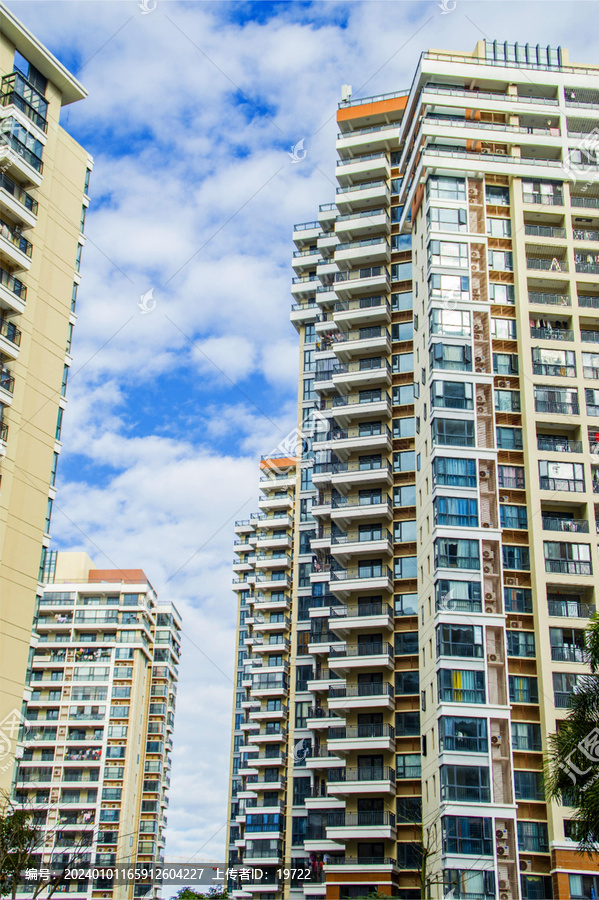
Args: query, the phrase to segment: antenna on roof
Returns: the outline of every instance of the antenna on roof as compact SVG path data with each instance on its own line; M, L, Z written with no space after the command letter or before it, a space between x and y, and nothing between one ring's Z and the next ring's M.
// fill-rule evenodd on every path
M352 94L352 85L344 84L341 91L342 95L342 101L350 101Z

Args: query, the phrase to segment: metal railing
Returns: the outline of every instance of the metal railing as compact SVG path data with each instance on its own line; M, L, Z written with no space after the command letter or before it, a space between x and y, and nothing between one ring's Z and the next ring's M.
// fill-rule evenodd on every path
M329 769L328 780L329 784L334 783L347 783L369 781L376 781L391 782L395 781L396 771L390 767L381 765L379 766L364 766Z
M48 103L40 92L19 72L15 71L2 77L0 92L0 105L5 106L13 104L20 110L42 131L47 132L47 113Z
M395 828L395 814L382 810L374 810L372 811L360 811L353 813L342 811L329 812L327 818L327 828L340 827L382 827L387 826L391 828Z
M10 148L36 171L41 174L43 170L43 164L41 159L35 154L23 143L11 133L4 133L0 135L0 147L4 145Z
M585 519L563 518L542 516L542 525L544 530L562 532L570 532L589 533L589 522Z
M568 295L552 293L529 291L528 296L529 302L535 304L563 306L571 306L571 299Z
M541 327L537 327L531 326L530 330L532 339L572 341L574 340L574 334L573 330L569 329Z
M336 657L358 658L376 656L386 656L389 658L393 658L393 649L390 644L381 642L376 642L372 643L366 643L346 646L341 648L331 647L329 655L331 658Z
M575 269L577 273L586 274L599 274L599 265L595 264L587 263L576 260L575 263ZM563 271L567 271L565 268Z
M554 559L545 558L545 571L550 573L565 574L589 576L592 575L592 565L590 561Z
M580 338L582 342L599 342L599 331L585 330L581 329Z
M583 663L587 662L588 657L586 648L572 644L563 644L561 645L551 645L551 658L555 661Z
M535 397L535 411L541 413L550 413L562 415L580 415L579 405L577 401L556 401L539 399Z
M330 727L328 733L328 740L340 740L384 737L393 740L395 737L395 730L393 726L382 723L374 724L363 724L355 726L335 727Z
M4 190L12 196L23 206L37 216L38 206L38 202L32 196L22 189L19 185L3 172L0 175L0 188Z
M590 603L585 603L580 601L563 599L564 600L548 600L548 612L549 616L570 618L574 617L581 618L591 618L595 615L596 609L595 605Z
M369 683L329 688L329 699L340 698L379 697L386 696L394 698L394 689L391 684L380 682L382 683Z
M547 237L561 239L565 239L567 235L566 229L561 227L546 226L540 225L525 224L525 234L530 236Z
M0 285L6 288L11 292L20 297L21 300L25 301L27 292L25 285L4 269L0 268Z
M553 452L582 452L583 448L582 441L575 441L565 438L546 435L537 435L537 445L539 450ZM579 489L584 491L584 485Z
M337 194L343 194L378 188L382 188L389 189L386 180L382 179L378 179L370 181L347 185L339 186L335 189Z

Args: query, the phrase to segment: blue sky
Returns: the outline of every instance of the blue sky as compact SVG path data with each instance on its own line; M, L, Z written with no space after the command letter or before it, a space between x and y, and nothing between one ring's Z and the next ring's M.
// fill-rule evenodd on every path
M461 2L445 16L437 2L219 2L148 0L146 15L135 0L66 2L28 0L7 5L85 83L90 98L63 111L63 124L94 156L78 312L52 529L57 548L86 549L99 566L143 567L162 598L175 600L184 615L184 637L166 856L224 859L236 599L230 589L234 519L247 518L258 500L258 456L274 447L294 426L298 361L296 333L289 322L292 224L315 218L318 204L334 200L335 113L343 83L352 83L355 97L408 88L420 52L430 48L471 50L482 37L566 46L575 61L597 62L596 3ZM307 154L301 163L293 164L287 152L303 137ZM143 315L137 303L152 289L155 309Z

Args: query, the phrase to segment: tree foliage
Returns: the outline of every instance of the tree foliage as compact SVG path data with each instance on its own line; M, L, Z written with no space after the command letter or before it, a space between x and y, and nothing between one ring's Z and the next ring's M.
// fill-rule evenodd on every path
M555 734L548 735L548 754L545 767L545 783L547 798L556 800L566 806L574 807L572 818L574 825L573 837L577 840L579 850L587 853L596 852L599 841L599 618L595 617L586 634L587 658L592 674L580 677L571 699L568 713Z

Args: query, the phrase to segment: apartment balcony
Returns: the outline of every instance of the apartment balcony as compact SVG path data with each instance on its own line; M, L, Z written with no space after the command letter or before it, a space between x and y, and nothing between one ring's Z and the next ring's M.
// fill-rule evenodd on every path
M400 127L398 123L379 124L362 128L358 128L348 132L338 133L336 147L341 157L346 158L348 154L354 152L359 153L363 151L372 152L391 149L399 146Z
M571 416L580 414L579 402L575 400L565 401L558 401L535 398L535 412L547 414Z
M581 328L580 334L580 338L581 342L591 343L595 343L599 342L599 331L595 331Z
M241 559L239 560L234 560L232 566L232 570L239 575L250 572L254 570L254 566L246 559Z
M574 341L574 332L570 329L564 329L560 327L537 327L531 326L530 330L531 338L535 339L553 341Z
M311 297L316 293L316 290L320 282L315 273L314 275L297 276L292 279L291 292L293 297L297 299Z
M592 562L586 561L563 559L553 559L545 558L545 571L549 573L560 574L586 576L592 576Z
M284 494L286 495L281 497L275 496L263 496L258 498L258 505L260 509L265 511L286 510L292 509L293 505L293 496L289 494Z
M385 530L380 533L376 532L371 536L359 531L352 531L342 534L337 533L331 535L330 544L332 554L335 559L343 561L352 556L368 554L381 554L390 555L393 550L393 538L390 531Z
M370 362L367 366L365 360L360 360L344 363L339 362L334 365L332 372L332 382L342 393L361 388L390 385L392 378L391 368L386 359L382 358L375 363Z
M249 713L249 719L253 722L283 721L287 716L287 709L283 707L278 710L259 709L257 710L251 710Z
M339 239L334 231L326 231L328 232L323 232L318 236L317 245L318 250L323 258L329 257L339 243Z
M19 353L19 349L21 341L21 332L14 323L6 319L0 317L0 351L12 360L17 360Z
M293 304L291 308L290 321L295 325L302 325L313 320L318 312L319 308L315 301L309 300L301 303Z
M290 549L292 541L291 535L287 534L284 536L272 536L260 534L254 542L255 549L258 551L263 550L277 550Z
M530 271L540 271L552 275L561 275L569 271L568 260L564 257L557 257L557 256L550 258L542 257L526 256L526 268Z
M330 588L336 595L346 596L355 591L372 591L376 593L393 590L393 574L388 565L375 565L363 567L358 566L345 569L335 569L331 571Z
M334 495L331 500L330 516L335 522L349 522L353 520L362 519L382 518L388 521L392 518L393 512L392 500L390 495L378 493L370 496L350 495L345 496L339 495Z
M290 555L282 553L274 553L271 555L264 553L259 553L256 557L255 565L257 570L278 569L290 567L292 562Z
M380 236L339 243L335 249L335 262L339 269L350 269L354 266L370 265L390 262L391 254L390 244L385 236Z
M330 726L335 726L344 721L325 708L320 706L309 708L307 715L306 727L311 730L328 730Z
M360 684L330 687L328 694L328 706L331 711L337 711L344 715L348 712L378 710L395 710L395 697L393 685L383 682L379 683Z
M4 173L0 173L0 209L6 211L14 218L21 222L22 227L33 227L37 220L38 203L32 196L22 189L20 185Z
M395 840L396 836L395 816L391 813L384 811L359 811L354 813L329 811L327 819L326 834L328 839L339 841L372 840L376 841Z
M390 605L381 601L368 601L353 605L332 607L329 625L330 630L342 637L354 632L366 633L370 631L389 631L393 629L393 611Z
M571 299L568 294L537 291L529 291L528 294L529 303L532 305L547 305L565 307L571 306Z
M393 858L383 857L370 857L362 856L357 858L351 857L339 858L335 857L326 866L327 872L334 874L350 874L354 870L358 873L398 873L400 870L397 864L397 860Z
M24 313L27 290L24 284L5 269L0 267L0 309L6 310L10 313Z
M0 136L0 168L4 171L10 170L11 174L16 175L25 185L39 187L42 182L43 161L12 133L5 133Z
M28 271L31 265L32 245L22 234L20 229L14 228L9 225L0 219L0 260L6 265L11 266L14 270L19 272Z
M47 112L48 102L40 92L19 72L14 71L2 77L0 92L0 106L5 107L13 106L25 115L44 134L47 130Z
M291 516L283 514L269 515L265 513L255 514L251 517L250 522L256 531L277 530L289 529L293 527L293 521ZM263 535L258 535L259 540Z
M589 533L589 522L585 519L578 519L570 517L557 517L542 515L542 524L543 530L570 533Z
M253 588L254 584L254 578L253 573L250 581L248 578L250 573L247 573L237 578L232 579L232 590L236 592L243 591L247 591Z
M329 655L329 668L336 672L345 672L362 669L392 669L394 665L394 653L391 645L383 642L351 644L343 647L331 647Z
M557 437L549 435L537 435L537 442L538 450L551 452L564 453L581 453L583 449L582 441L574 441L562 436Z
M574 644L564 644L551 646L551 659L554 661L586 664L588 661L588 652L584 646L578 646Z
M290 598L276 599L265 598L254 602L254 612L257 614L267 612L285 612L289 610L290 606Z
M271 614L270 619L267 620L264 616L258 614L254 616L253 630L257 633L265 633L273 631L280 631L287 630L290 626L290 621L287 616L279 615L277 614L276 618ZM276 582L278 585L280 582Z
M301 275L307 270L313 270L314 268L322 259L320 251L317 249L303 249L294 251L292 259L292 267L297 275Z
M360 393L354 393L346 395L321 398L318 408L325 418L334 418L343 429L352 419L358 418L363 422L375 417L385 418L391 416L391 396L383 391L372 392L372 396L365 399L361 398Z
M248 759L248 767L251 769L259 769L263 767L283 767L286 763L286 757L281 754L274 756L270 756L265 753L259 753ZM258 784L264 783L264 779L257 781Z
M275 850L266 849L262 850L248 850L243 852L243 861L244 865L258 866L261 864L266 864L274 866L280 865L283 858L283 853L281 849ZM266 885L262 884L259 890L263 891ZM244 883L244 890L247 888ZM272 885L268 885L269 889Z
M386 454L392 447L392 434L387 425L379 425L375 428L365 423L345 428L334 425L328 433L317 433L314 438L314 450L331 450L341 458L349 456L353 452L381 451Z
M365 324L369 326L376 324L388 324L391 319L391 310L388 300L382 295L373 295L354 299L338 300L335 304L333 314L333 320L337 325L348 326Z
M349 485L358 488L367 487L373 485L379 486L391 484L393 479L392 468L388 460L383 459L380 465L361 462L357 460L336 463L332 465L331 481L332 487L341 487Z
M335 175L339 184L343 186L349 185L361 179L365 176L388 179L390 174L390 167L388 155L384 151L379 151L360 156L337 160Z
M395 795L395 784L396 774L395 770L387 766L361 766L329 769L328 780L328 794L334 796L352 796L370 794Z
M355 356L359 356L365 353L380 354L387 356L391 353L391 334L384 326L375 325L345 332L338 332L332 343L332 348L337 358L341 361L346 361Z
M548 600L548 612L549 616L557 617L576 618L593 618L596 612L595 604L582 602L577 600L566 599L561 600Z
M247 741L249 745L254 745L280 743L285 741L287 732L283 727L280 731L275 732L267 731L262 731L255 733L248 734Z
M440 799L442 803L458 803L479 804L483 803L487 804L491 802L491 791L489 787L472 787L460 785L440 785Z
M335 277L334 289L338 299L349 299L358 294L370 291L387 292L390 288L390 275L386 267L378 265L352 269L347 272L338 272Z
M386 751L395 752L395 731L392 725L384 724L365 724L352 726L334 726L329 729L327 743L329 750L339 755L356 751L364 752L375 751L379 752Z
M249 520L240 520L236 521L234 526L234 530L236 534L253 534L255 529L253 523Z
M390 235L391 225L388 211L382 207L378 209L370 209L359 212L346 214L338 217L335 223L335 232L338 238L345 241L371 235L379 234Z

